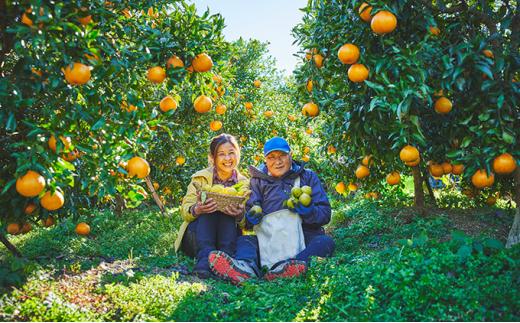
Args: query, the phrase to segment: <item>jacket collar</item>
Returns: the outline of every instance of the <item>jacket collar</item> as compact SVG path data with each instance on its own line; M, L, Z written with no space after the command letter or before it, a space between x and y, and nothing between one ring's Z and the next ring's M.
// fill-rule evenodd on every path
M209 167L198 171L192 175L192 178L201 177L205 178L207 183L213 183L213 179L214 167L212 166ZM248 180L247 179L246 177L242 175L238 169L236 169L237 177L238 181Z

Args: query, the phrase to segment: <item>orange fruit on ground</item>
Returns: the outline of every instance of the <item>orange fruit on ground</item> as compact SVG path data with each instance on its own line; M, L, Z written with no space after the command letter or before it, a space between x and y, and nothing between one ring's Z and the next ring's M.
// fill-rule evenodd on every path
M333 145L329 145L327 148L327 152L330 154L332 154L336 153L336 149Z
M71 144L71 139L72 138L68 137L59 136L61 141L62 142L64 147L63 148L62 150L65 151L69 150L69 148ZM53 134L51 136L48 141L48 145L50 149L54 152L56 152L57 148L57 144L56 139Z
M176 164L179 165L183 165L185 162L185 157L183 156L178 156L176 159Z
M82 85L88 82L91 78L91 74L90 67L84 64L78 62L74 62L71 68L71 64L67 65L64 69L62 69L65 78L68 83L72 85Z
M50 227L54 225L55 223L54 218L52 216L48 216L46 219L42 220L42 225L45 227Z
M150 171L150 167L147 161L141 157L135 156L130 159L127 164L128 174L131 178L132 177L136 176L141 179L144 178L149 175Z
M349 191L356 191L358 188L358 186L354 183L349 183L348 187Z
M342 182L340 182L336 184L335 189L339 194L344 194L346 190L346 185Z
M438 27L434 26L429 26L429 30L430 34L431 34L435 36L441 35L440 34L440 29Z
M517 166L516 161L514 157L508 153L503 153L495 158L493 161L493 169L495 173L502 175L509 174L513 172L516 168Z
M34 197L39 195L44 189L46 184L45 182L45 178L37 172L30 170L16 180L16 189L19 194L25 197Z
M147 77L149 81L156 84L161 83L165 80L166 76L166 73L164 69L160 66L156 66L149 68L147 72Z
M368 168L368 166L373 164L372 155L366 155L368 156L364 156L362 160L362 165L367 166Z
M397 26L397 20L396 16L392 13L386 10L382 10L377 13L371 20L371 29L377 34L381 35L389 33L393 31Z
M389 185L397 185L400 181L400 175L399 173L394 171L387 175L386 180Z
M210 71L213 65L213 62L210 56L204 53L200 53L202 54L199 54L193 59L192 64L194 71L199 72L205 72Z
M275 113L271 110L267 110L269 111L265 111L264 114L265 117L268 118L272 117L274 114Z
M253 104L251 102L247 102L245 103L245 107L247 110L251 110L253 108Z
M321 68L323 65L323 59L324 59L322 55L320 54L315 54L313 58L316 66L317 68Z
M293 122L297 120L297 117L295 115L291 114L289 114L288 117L289 120Z
M359 58L360 54L359 48L356 45L352 44L344 44L338 51L338 57L340 61L344 64L352 64L356 63Z
M76 225L75 232L79 235L87 236L90 232L90 227L87 223L83 222L82 222Z
M56 210L60 208L64 205L64 197L62 193L58 190L56 190L53 195L50 191L48 191L41 197L40 202L41 206L46 209L50 211Z
M221 129L222 127L222 122L218 120L213 120L215 121L211 121L210 125L210 129L213 131L217 131Z
M12 235L15 235L19 233L21 228L20 229L20 225L17 223L11 223L7 225L7 232Z
M453 167L450 162L444 162L440 164L443 169L444 174L450 174L452 172L453 168Z
M18 232L22 234L23 234L27 233L32 230L32 226L31 224L26 222L26 223L23 224L20 231Z
M444 175L444 170L441 164L434 163L430 163L429 168L430 174L435 177L440 177Z
M126 101L122 101L121 106L122 109L127 111L128 112L132 112L137 110L138 109L137 106L133 105L129 105L129 107Z
M348 78L353 82L357 83L365 81L368 77L369 75L369 71L364 64L354 64L349 67L348 72Z
M445 114L449 113L452 109L452 102L448 99L445 97L441 97L435 102L434 107L435 111L440 114Z
M226 114L225 113L227 109L227 107L225 105L221 104L216 107L215 112L220 115Z
M401 160L404 162L411 162L415 161L420 158L420 155L418 149L413 146L409 145L406 145L406 146L402 148L399 155Z
M302 114L305 116L314 117L318 115L319 111L319 109L317 105L313 102L309 102L305 104L302 109Z
M194 104L194 108L196 112L201 113L206 113L210 111L212 106L212 101L210 97L203 95L201 95L195 99Z
M165 97L160 101L160 110L164 112L167 112L171 110L176 110L177 108L177 102L169 95Z
M178 56L174 55L167 60L166 65L167 68L175 68L184 67L184 63L183 62Z
M409 166L413 167L419 165L420 161L421 161L420 156L418 159L410 162L405 162L406 165Z
M372 18L371 13L372 7L366 3L364 3L366 2L362 3L358 10L358 12L362 20L369 23Z
M260 87L262 83L260 80L255 80L253 83L256 88L260 88Z
M302 158L303 161L305 162L309 162L310 160L310 156L306 155L305 154Z
M494 59L494 54L491 50L487 49L483 50L482 52L485 56L489 58Z
M460 164L453 164L452 167L452 174L455 175L461 175L463 173L464 169L464 165Z
M488 175L485 169L479 169L472 175L471 180L473 185L477 188L483 188L492 186L494 182L494 174L492 173Z
M312 80L308 80L306 84L306 88L308 92L312 92L313 88L313 82Z
M32 214L36 209L38 207L33 203L28 203L24 209L24 213L28 215Z
M363 165L359 165L355 172L355 176L359 179L361 179L367 177L370 173L369 168Z

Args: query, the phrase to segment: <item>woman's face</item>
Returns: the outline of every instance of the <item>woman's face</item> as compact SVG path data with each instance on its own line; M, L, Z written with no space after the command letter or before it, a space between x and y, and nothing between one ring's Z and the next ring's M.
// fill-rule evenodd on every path
M219 146L217 150L216 155L214 159L214 164L217 169L223 172L228 173L233 171L236 167L238 163L238 152L234 146L228 142Z

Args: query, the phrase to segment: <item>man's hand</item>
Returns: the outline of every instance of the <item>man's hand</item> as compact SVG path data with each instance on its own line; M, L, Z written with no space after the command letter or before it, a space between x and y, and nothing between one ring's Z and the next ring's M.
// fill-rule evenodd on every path
M252 207L252 209L247 212L245 216L248 222L252 224L253 225L258 225L261 221L264 215L263 212L255 212Z
M314 207L313 204L310 204L310 205L306 207L304 206L300 203L299 203L294 207L294 211L303 217L307 217L311 215L314 211Z

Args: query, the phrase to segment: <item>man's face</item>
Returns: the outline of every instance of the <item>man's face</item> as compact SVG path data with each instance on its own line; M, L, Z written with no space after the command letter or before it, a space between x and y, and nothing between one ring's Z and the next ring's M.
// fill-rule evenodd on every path
M287 153L280 151L273 151L267 155L265 159L266 161L267 168L270 173L273 177L281 177L290 170L292 162L292 157L291 153Z

